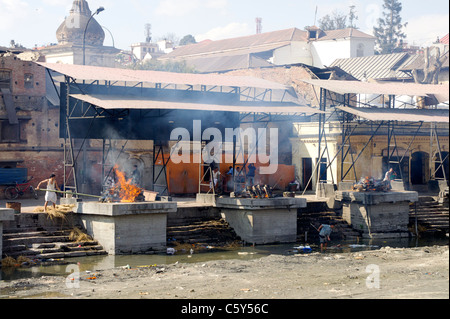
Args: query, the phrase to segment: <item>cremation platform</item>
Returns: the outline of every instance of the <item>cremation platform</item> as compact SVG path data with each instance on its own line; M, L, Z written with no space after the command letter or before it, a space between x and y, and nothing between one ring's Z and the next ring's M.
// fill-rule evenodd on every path
M409 220L410 204L418 201L418 193L413 191L368 192L346 191L335 191L335 200L342 202L342 217L356 230L360 232L364 238L393 238L406 237L410 236L408 229Z
M132 254L141 254L164 251L166 248L166 239L167 217L168 213L177 212L177 204L174 202L150 202L128 203L106 203L88 202L80 205L81 206L78 210L78 214L88 234L100 242L106 251L111 255Z
M234 230L245 242L253 244L261 244L284 243L296 242L297 232L297 210L306 207L307 203L305 198L277 198L263 199L241 198L216 198L216 207L220 209L222 217L227 221Z

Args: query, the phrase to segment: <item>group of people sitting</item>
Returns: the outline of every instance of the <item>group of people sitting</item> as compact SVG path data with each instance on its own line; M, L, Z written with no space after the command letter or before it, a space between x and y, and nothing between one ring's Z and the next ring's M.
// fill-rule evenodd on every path
M233 186L235 186L234 191L241 191L247 186L254 186L255 181L256 168L252 162L248 167L248 171L243 167L236 167L234 172L233 166L229 166L228 170L224 176L220 173L219 167L216 165L212 165L212 175L210 179L210 188L213 189L214 188L215 193L230 192L233 190Z

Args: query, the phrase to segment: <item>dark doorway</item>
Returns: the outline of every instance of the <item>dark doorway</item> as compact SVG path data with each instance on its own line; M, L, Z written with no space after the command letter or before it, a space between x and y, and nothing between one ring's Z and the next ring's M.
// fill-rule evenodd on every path
M428 153L418 151L412 154L411 157L411 168L410 172L411 178L411 185L423 185L427 183L427 179L429 167L429 157Z
M327 183L327 158L322 158L320 162L320 168L319 166L320 171L319 182L326 183ZM318 163L318 159L316 159L317 161Z
M388 157L383 157L382 162L382 174L378 174L384 178L386 172L391 168L393 168L397 176L397 180L403 178L403 182L407 185L409 184L409 157L405 157L401 158L394 156L390 158L391 162L392 163L388 163ZM402 161L399 166L398 162L401 160L403 160ZM401 173L400 171L401 168Z
M310 182L309 181L311 177L312 175L312 168L313 170L312 163L312 159L310 158L302 158L302 169L303 167L302 174L302 184L304 188L307 186L306 190L312 190L312 182ZM309 186L308 183L308 181L309 182Z

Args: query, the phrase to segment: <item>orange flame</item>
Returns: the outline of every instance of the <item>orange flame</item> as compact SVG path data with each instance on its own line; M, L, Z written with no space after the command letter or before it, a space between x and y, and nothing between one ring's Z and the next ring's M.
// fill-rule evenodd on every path
M135 202L135 199L141 194L142 190L138 187L132 184L132 180L131 179L127 181L124 173L119 170L117 164L114 168L118 181L116 188L118 189L119 193L119 197L121 198L121 202L126 203L124 202L128 203Z

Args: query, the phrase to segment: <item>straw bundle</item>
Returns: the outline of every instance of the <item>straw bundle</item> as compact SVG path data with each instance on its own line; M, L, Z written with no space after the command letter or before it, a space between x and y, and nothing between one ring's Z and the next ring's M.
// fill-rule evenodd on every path
M73 241L74 242L91 242L93 241L92 237L91 237L78 228L77 229L76 227L72 229L69 235L69 240Z
M55 209L52 207L48 207L46 213L48 218L52 220L59 218L60 219L67 220L67 215L68 213L72 213L75 206L76 205L57 205ZM44 207L38 207L34 209L34 212L40 212L40 213L44 212Z
M9 257L5 257L7 258L2 259L2 267L17 267L19 265L17 261L13 258L8 256Z

